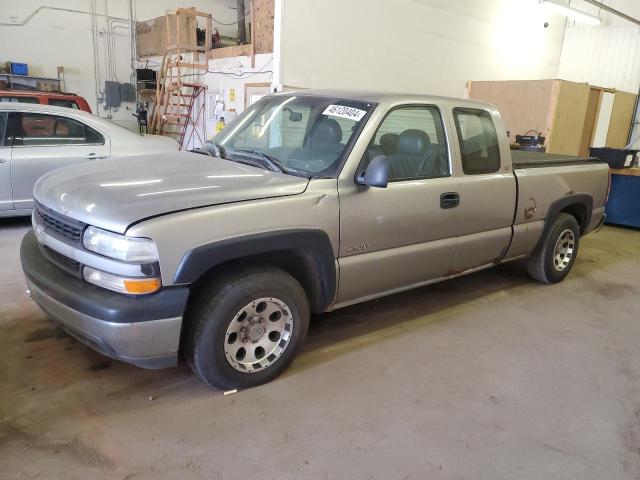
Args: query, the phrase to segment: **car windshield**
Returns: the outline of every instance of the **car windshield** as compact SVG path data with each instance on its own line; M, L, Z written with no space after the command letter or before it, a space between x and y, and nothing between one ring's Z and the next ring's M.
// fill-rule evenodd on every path
M320 176L334 176L339 169L347 147L354 141L368 114L373 107L372 103L325 96L307 95L277 95L265 97L254 104L212 139L219 146L228 160L256 162L274 170L278 169L287 173L309 177Z

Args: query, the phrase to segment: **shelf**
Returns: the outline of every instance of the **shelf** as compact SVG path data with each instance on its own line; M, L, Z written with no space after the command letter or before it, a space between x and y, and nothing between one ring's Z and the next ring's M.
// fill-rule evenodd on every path
M17 75L9 73L0 73L0 81L6 84L6 88L10 89L14 89L18 86L21 86L20 90L32 90L36 91L41 90L55 92L60 92L63 87L63 80L64 79L23 75ZM47 84L46 87L42 84Z
M13 79L22 79L39 80L43 80L55 82L60 82L61 80L57 78L44 77L40 77L24 75L19 75L4 73L0 73L0 77L10 77Z

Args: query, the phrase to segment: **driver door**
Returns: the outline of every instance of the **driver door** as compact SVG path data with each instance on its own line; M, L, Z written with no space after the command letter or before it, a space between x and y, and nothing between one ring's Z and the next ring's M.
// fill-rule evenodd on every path
M416 286L449 274L455 254L460 212L456 202L446 201L448 195L454 198L458 188L458 180L451 176L450 156L440 109L432 105L405 105L391 109L382 120L363 157L365 163L375 156L385 154L389 160L390 174L388 186L384 189L357 185L353 178L339 179L340 209L340 245L339 258L340 274L338 304L345 305Z

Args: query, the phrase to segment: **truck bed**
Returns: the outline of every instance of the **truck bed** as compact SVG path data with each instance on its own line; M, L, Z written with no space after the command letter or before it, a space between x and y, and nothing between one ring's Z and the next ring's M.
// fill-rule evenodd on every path
M597 158L555 154L551 154L527 151L519 150L511 150L513 169L526 168L533 168L570 165L598 163L604 163Z

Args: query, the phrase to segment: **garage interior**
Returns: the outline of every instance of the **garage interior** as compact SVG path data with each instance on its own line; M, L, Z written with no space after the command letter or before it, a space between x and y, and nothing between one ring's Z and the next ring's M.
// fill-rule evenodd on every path
M68 0L53 2L4 0L0 12L0 105L22 106L24 96L55 98L61 91L84 99L92 115L146 137L157 135L174 139L175 151L203 150L209 140L242 123L234 120L271 94L288 95L307 90L374 91L450 97L491 103L500 112L511 150L588 158L610 163L605 223L580 241L576 262L566 279L552 286L533 281L527 274L527 257L457 278L312 315L307 338L296 359L278 378L253 388L215 389L199 380L183 359L175 368L151 370L112 359L83 344L51 320L29 295L20 256L21 242L32 229L31 215L0 215L0 287L0 479L203 479L207 478L443 479L640 479L640 322L640 255L640 108L640 4L635 0L459 0L455 1L309 0ZM0 161L11 148L6 142L0 146Z

